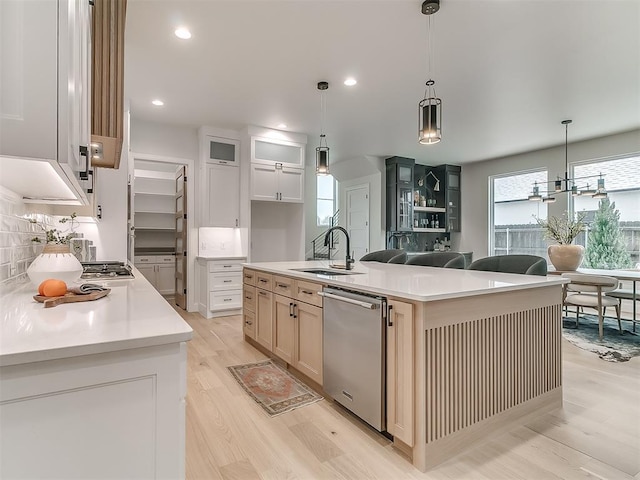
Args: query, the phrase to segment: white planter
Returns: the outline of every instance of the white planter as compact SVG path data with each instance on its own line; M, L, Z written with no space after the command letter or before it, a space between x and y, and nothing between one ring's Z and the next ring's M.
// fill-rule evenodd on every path
M551 262L557 271L575 271L580 265L583 259L584 253L584 247L580 245L567 244L565 245L550 245L548 248L548 255Z
M44 247L43 252L35 258L27 270L27 273L33 285L37 287L44 280L53 278L61 280L68 284L75 282L79 279L83 271L83 267L76 257L70 253L69 245L57 245L49 244Z

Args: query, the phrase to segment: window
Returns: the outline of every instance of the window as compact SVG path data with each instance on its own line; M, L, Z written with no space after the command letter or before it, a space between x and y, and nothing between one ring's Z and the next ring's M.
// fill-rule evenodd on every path
M323 176L317 176L317 226L331 226L331 220L335 211L335 184L334 177L330 175L325 175Z
M589 255L586 255L582 265L594 268L621 268L633 266L640 262L640 168L640 155L618 158L596 160L573 164L571 176L575 178L591 177L580 183L588 182L591 189L596 187L597 176L602 173L604 178L609 201L619 213L619 231L631 262L624 265L608 265L606 259L600 259L604 263L597 265L588 264ZM600 200L593 198L589 195L571 197L572 211L586 211L587 231L576 239L577 243L589 248L589 232L593 227L592 223L600 205ZM591 260L596 261L595 257Z
M542 232L534 217L547 218L547 205L541 202L533 202L528 200L534 182L538 182L542 188L546 188L547 176L547 170L533 172L517 173L491 177L490 182L491 197L489 255L524 254L538 255L547 258L547 245Z

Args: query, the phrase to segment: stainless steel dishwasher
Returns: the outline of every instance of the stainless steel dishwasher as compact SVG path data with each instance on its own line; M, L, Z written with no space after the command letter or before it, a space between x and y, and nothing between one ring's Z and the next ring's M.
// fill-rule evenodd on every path
M386 299L334 288L325 287L321 293L324 298L323 303L323 390L337 402L344 406L379 431L386 431L385 378L385 349Z

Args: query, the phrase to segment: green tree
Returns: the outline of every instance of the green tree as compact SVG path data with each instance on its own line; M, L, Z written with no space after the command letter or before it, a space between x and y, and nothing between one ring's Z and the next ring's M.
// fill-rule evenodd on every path
M619 225L620 212L615 208L615 202L610 202L608 197L601 200L593 222L590 226L586 251L583 266L587 268L612 269L630 267L632 262L630 255L626 248L625 243Z

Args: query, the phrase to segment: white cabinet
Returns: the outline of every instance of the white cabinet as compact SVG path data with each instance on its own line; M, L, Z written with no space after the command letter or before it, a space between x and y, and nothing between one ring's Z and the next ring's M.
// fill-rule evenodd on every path
M27 1L7 0L0 2L0 44L3 74L0 83L0 159L3 171L2 185L26 198L37 200L56 200L60 203L68 203L74 199L88 205L86 191L92 187L89 171L87 150L90 143L90 104L91 86L90 75L91 63L89 2L85 0L62 0L55 2L44 0ZM59 177L67 188L57 189L55 177Z
M163 345L0 367L0 451L2 478L170 478L184 478L185 466L186 345L182 342Z
M304 168L305 163L305 145L302 143L272 138L262 138L253 136L251 140L251 162L254 163L270 164L279 163L289 166Z
M207 318L237 314L241 311L243 299L242 263L246 261L246 257L240 258L227 258L214 259L198 258L199 295L198 308L200 314Z
M154 287L160 294L167 295L171 295L175 293L175 256L169 255L149 255L147 256L135 256L134 263L136 267Z
M240 223L240 169L235 165L230 166L213 163L206 163L207 192L207 208L204 209L204 215L202 226L215 227L238 227Z
M202 142L202 153L205 161L209 163L213 163L230 166L237 166L239 163L239 157L240 143L238 140L204 135Z
M304 194L304 169L286 166L281 163L267 164L258 163L251 165L251 200L290 202L291 203L302 203Z

